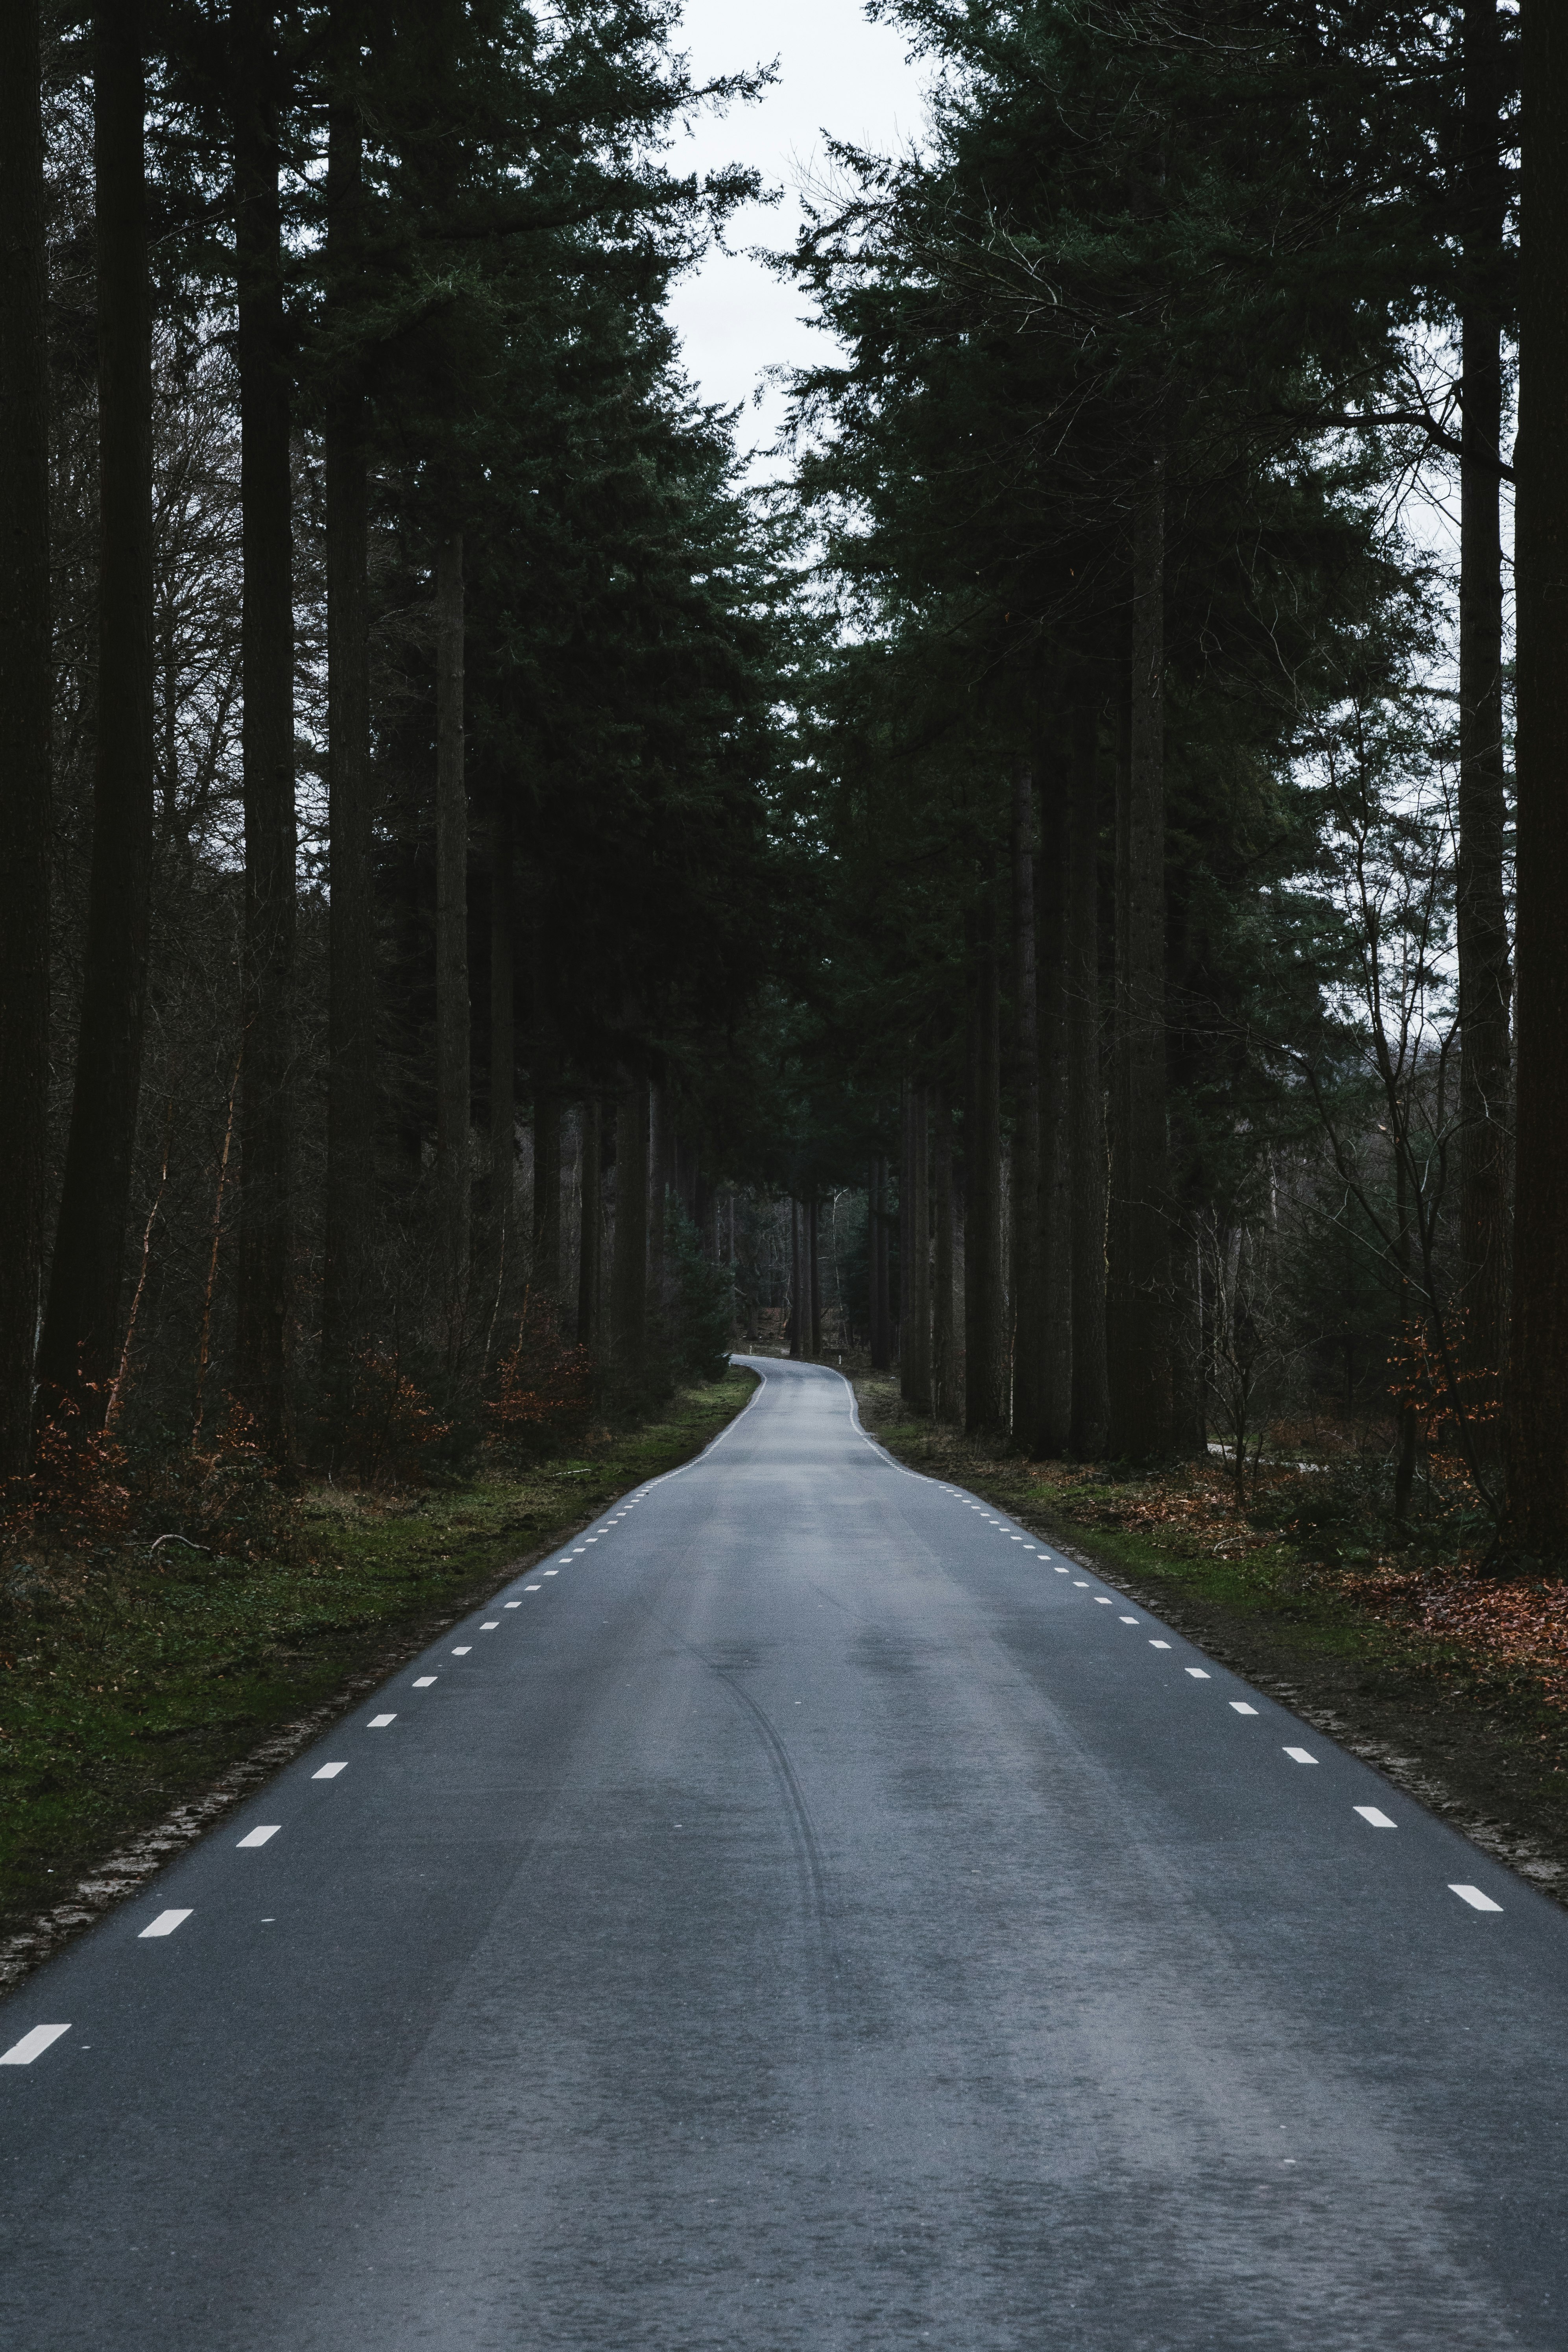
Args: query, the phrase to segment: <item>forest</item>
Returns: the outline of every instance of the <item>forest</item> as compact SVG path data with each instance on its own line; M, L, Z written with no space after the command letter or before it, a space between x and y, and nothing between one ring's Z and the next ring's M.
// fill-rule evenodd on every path
M11 1580L151 1520L195 1542L241 1468L276 1490L452 1477L499 1441L545 1454L598 1423L627 1426L747 1347L896 1372L906 1410L1026 1462L1218 1465L1241 1512L1274 1459L1353 1456L1377 1539L1426 1525L1483 1578L1568 1574L1568 1260L1558 1162L1568 1118L1568 949L1553 891L1568 866L1568 25L1548 0L879 0L927 70L928 119L899 153L833 144L772 257L827 331L793 381L783 468L759 482L686 373L666 299L759 184L751 168L681 175L679 131L704 110L739 116L766 79L765 29L738 20L734 77L694 81L671 0L17 1L0 14L0 1461Z

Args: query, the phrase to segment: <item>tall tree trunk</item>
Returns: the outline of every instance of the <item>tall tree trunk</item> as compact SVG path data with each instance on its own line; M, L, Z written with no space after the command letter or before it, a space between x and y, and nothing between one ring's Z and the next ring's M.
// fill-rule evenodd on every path
M1001 1258L1001 1190L999 1024L994 902L988 884L980 913L972 925L969 985L969 1047L964 1124L965 1221L965 1427L973 1433L997 1433L1006 1427L1003 1357L1004 1298Z
M955 1314L954 1191L952 1111L945 1089L940 1083L932 1088L934 1225L931 1332L932 1377L931 1412L941 1422L956 1420L959 1409L958 1355Z
M798 1360L803 1355L802 1327L802 1258L799 1204L793 1192L790 1199L790 1299L787 1324L790 1358Z
M490 1229L498 1297L513 1248L515 1223L516 1088L513 824L510 805L503 797L499 801L491 819L489 898L489 1119ZM552 1297L559 1292L559 1165L555 1191L557 1234L556 1265Z
M1163 480L1159 472L1134 515L1126 799L1118 829L1118 990L1121 1133L1117 1136L1114 1296L1109 1359L1111 1444L1117 1454L1134 1460L1156 1459L1169 1448L1172 1409L1164 1001L1163 563Z
M907 1206L901 1221L902 1261L905 1271L906 1303L901 1359L907 1369L905 1392L913 1410L929 1414L931 1403L931 1320L929 1090L922 1081L908 1088Z
M1562 940L1562 884L1568 868L1568 286L1562 261L1568 246L1568 21L1554 0L1523 0L1523 111L1517 557L1517 1097L1505 1540L1513 1550L1561 1569L1568 1563L1568 1224L1563 1213L1563 1171L1568 1164L1568 961Z
M1460 1086L1459 1237L1463 1358L1475 1371L1500 1382L1506 1348L1510 979L1504 883L1505 788L1500 446L1503 418L1500 289L1506 196L1501 157L1501 47L1497 0L1464 0L1464 299L1462 313L1463 415L1459 625L1459 765L1457 891ZM1486 1451L1495 1452L1501 1436L1496 1424L1482 1423L1476 1434Z
M43 1256L47 1125L52 678L49 577L47 354L39 23L36 0L16 0L0 11L0 1480L23 1473L28 1461Z
M891 1347L886 1160L880 1156L872 1161L868 1203L868 1248L870 1276L870 1354L872 1370L885 1372L891 1369Z
M822 1355L821 1273L820 1265L820 1203L814 1193L807 1209L808 1316L809 1354L815 1360Z
M562 1118L558 1059L542 1039L536 1041L533 1076L532 1254L534 1284L548 1296L557 1296L562 1283Z
M1106 1147L1100 1017L1099 812L1097 783L1098 713L1088 691L1079 691L1072 719L1068 908L1066 922L1068 958L1067 999L1069 1173L1071 1198L1071 1453L1080 1459L1096 1459L1107 1444L1106 1350Z
M1040 902L1043 928L1037 967L1039 1050L1040 1141L1037 1209L1040 1372L1037 1452L1057 1459L1066 1454L1069 1444L1072 1387L1072 1279L1068 1080L1068 793L1059 763L1043 802Z
M667 1251L667 1229L670 1193L676 1174L674 1141L668 1093L664 1085L655 1081L650 1087L650 1151L648 1277L650 1294L658 1311L664 1307Z
M637 1379L646 1360L648 1272L649 1086L646 1072L626 1070L616 1121L616 1210L611 1287L611 1345L616 1370L626 1379Z
M601 1344L603 1230L602 1187L603 1122L600 1098L595 1095L584 1100L581 1115L579 1246L577 1336L579 1345L595 1351Z
M373 800L371 773L368 604L368 474L364 393L347 367L326 400L324 451L328 617L329 835L327 1146L322 1351L329 1383L341 1382L343 1366L364 1336L375 1249L373 1219L377 1112ZM357 99L339 54L340 84L329 108L328 251L331 303L340 320L353 300L363 265L362 135Z
M101 1423L114 1365L145 1018L152 851L155 795L152 619L151 309L143 139L143 11L138 0L98 10L94 22L100 498L99 674L89 903L72 1109L38 1373L44 1389L74 1397L89 1424Z
M1045 1348L1040 1182L1041 1159L1039 1017L1035 911L1036 815L1033 770L1027 758L1016 763L1011 807L1011 854L1013 913L1014 1092L1012 1259L1013 1349L1012 1424L1015 1442L1027 1457L1038 1457L1044 1447Z
M289 1385L292 1225L291 1014L296 916L290 422L290 391L284 304L279 126L283 73L267 0L235 0L231 55L235 98L238 386L241 431L242 663L245 847L244 1056L240 1126L240 1231L237 1331L237 1385L264 1446L282 1459L293 1450Z
M464 655L465 613L462 536L454 530L439 542L437 575L437 1249L442 1287L437 1308L446 1322L449 1359L455 1361L462 1348L470 1256L470 1007L467 908L468 816L464 753Z

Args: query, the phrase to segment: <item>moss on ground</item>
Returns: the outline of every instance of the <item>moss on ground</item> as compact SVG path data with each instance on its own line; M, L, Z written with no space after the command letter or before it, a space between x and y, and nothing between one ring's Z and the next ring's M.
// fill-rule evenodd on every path
M120 1843L196 1794L258 1744L367 1673L390 1670L500 1582L634 1486L689 1459L748 1402L755 1377L738 1369L718 1382L678 1392L660 1420L597 1439L580 1454L508 1474L493 1468L461 1485L384 1498L314 1485L300 1499L290 1540L271 1557L215 1562L174 1545L84 1578L70 1597L45 1596L0 1618L0 1933L29 1918Z
M1159 1483L1106 1478L1075 1489L1081 1470L994 1454L950 1427L909 1413L891 1378L861 1374L856 1381L864 1425L908 1465L963 1485L1024 1526L1078 1555L1218 1659L1337 1738L1543 1889L1568 1900L1568 1714L1547 1697L1540 1673L1484 1657L1471 1644L1390 1621L1353 1576L1327 1574L1301 1543L1253 1539L1240 1556L1225 1557L1185 1539L1174 1511L1169 1538L1104 1524L1102 1515L1144 1515Z

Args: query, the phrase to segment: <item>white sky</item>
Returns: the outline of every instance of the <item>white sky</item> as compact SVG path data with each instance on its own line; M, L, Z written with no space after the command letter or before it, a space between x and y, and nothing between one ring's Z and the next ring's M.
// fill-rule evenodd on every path
M679 40L698 80L779 60L779 79L758 103L703 120L667 157L672 169L708 169L733 160L756 165L766 187L784 189L782 200L771 207L751 206L737 215L726 237L727 247L676 288L668 310L683 341L687 366L703 399L730 405L746 403L737 433L742 450L765 450L782 422L784 402L776 391L764 388L760 407L751 405L767 367L805 363L824 349L821 334L801 322L809 306L803 292L748 257L747 247L787 248L800 216L799 184L823 159L822 131L882 151L908 144L921 131L922 75L906 60L901 34L868 21L856 0L687 0Z

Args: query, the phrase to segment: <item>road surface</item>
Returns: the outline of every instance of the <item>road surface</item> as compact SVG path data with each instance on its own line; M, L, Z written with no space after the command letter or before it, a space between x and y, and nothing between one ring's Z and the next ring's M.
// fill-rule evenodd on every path
M10 2352L867 2352L929 2344L948 2352L1379 2352L1563 2347L1568 1916L1328 1741L972 1496L900 1469L859 1433L839 1378L775 1360L754 1402L703 1457L631 1496L413 1664L138 1896L25 1985L0 2013L0 2339Z

